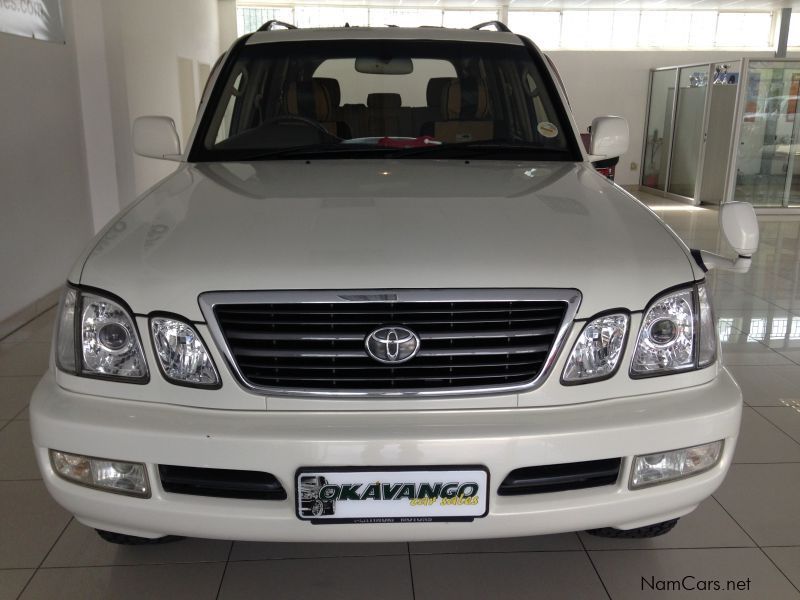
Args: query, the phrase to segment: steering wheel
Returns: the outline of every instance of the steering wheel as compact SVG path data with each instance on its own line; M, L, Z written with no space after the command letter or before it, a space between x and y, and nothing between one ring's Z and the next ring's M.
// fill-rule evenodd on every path
M320 132L323 136L337 141L342 139L335 135L330 133L325 127L318 122L311 119L295 115L281 115L268 119L261 124L262 127L274 124L287 123L298 123L306 125Z

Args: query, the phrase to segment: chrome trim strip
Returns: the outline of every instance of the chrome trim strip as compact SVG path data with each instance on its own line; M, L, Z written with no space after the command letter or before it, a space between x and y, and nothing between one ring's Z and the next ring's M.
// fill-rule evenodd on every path
M273 396L352 398L385 398L412 397L419 398L508 394L530 391L540 386L551 372L558 357L582 300L580 290L568 288L549 289L401 289L379 290L303 290L206 292L199 295L198 302L212 337L238 384L246 391L260 395ZM502 386L461 387L457 389L441 388L402 390L325 390L302 388L279 388L251 385L244 377L237 364L214 315L214 306L221 304L255 304L288 303L304 304L383 303L388 301L405 302L427 302L558 301L566 303L564 318L554 339L552 348L537 376L531 381Z

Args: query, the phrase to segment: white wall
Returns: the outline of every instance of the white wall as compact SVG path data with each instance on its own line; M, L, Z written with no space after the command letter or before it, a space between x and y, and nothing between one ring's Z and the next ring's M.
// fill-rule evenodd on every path
M62 284L70 266L92 235L91 215L88 200L85 156L70 0L64 0L66 44L48 43L0 33L0 186L0 322Z
M0 33L0 153L0 282L0 322L61 285L70 266L94 233L123 207L175 168L176 164L133 156L130 131L134 118L150 113L173 116L184 139L191 128L205 77L220 53L220 32L229 37L232 19L235 25L235 4L213 0L63 0L67 44L49 44Z
M647 93L650 68L698 63L731 61L746 55L752 57L773 58L773 53L698 51L560 51L554 50L549 52L563 79L578 126L583 132L595 116L609 114L626 117L630 125L631 143L629 151L622 156L616 170L616 181L623 185L638 184L646 113ZM636 168L631 170L631 163L636 163Z
M136 0L104 1L104 10L108 10L107 27L113 28L121 43L121 65L119 59L114 66L124 74L124 82L118 81L114 84L125 91L126 107L117 106L116 111L126 111L128 131L136 117L144 115L167 115L175 120L183 143L194 120L204 81L199 81L198 64L213 65L220 54L218 8L217 0ZM175 169L175 163L132 156L129 134L126 141L119 150L122 159L132 160L133 174L133 194L138 195ZM187 59L194 74L193 81L180 76L181 59ZM134 199L126 189L120 199L122 207ZM119 114L119 126L124 126L124 118Z

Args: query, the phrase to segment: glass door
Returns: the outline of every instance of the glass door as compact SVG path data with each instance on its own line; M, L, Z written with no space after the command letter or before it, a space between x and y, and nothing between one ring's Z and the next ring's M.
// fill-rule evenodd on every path
M750 61L746 76L737 155L734 200L750 202L755 206L768 207L800 206L800 128L798 111L800 98L800 61L767 60L763 61Z
M642 185L647 187L665 191L672 135L671 135L677 72L676 68L652 71L651 78L651 87L648 107L647 128L642 169Z
M675 120L667 192L694 199L701 156L701 149L703 138L705 110L709 80L710 64L684 67L679 70Z

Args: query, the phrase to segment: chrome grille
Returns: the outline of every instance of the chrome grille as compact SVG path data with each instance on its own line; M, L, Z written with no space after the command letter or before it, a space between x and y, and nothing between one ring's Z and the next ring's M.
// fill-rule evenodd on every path
M468 291L440 290L383 292L254 292L202 294L201 301L210 328L236 373L248 388L268 391L343 394L505 391L532 385L544 373L581 298L576 290L494 290ZM379 363L365 353L365 338L376 328L388 325L400 325L414 331L420 338L420 352L406 363L390 365Z

